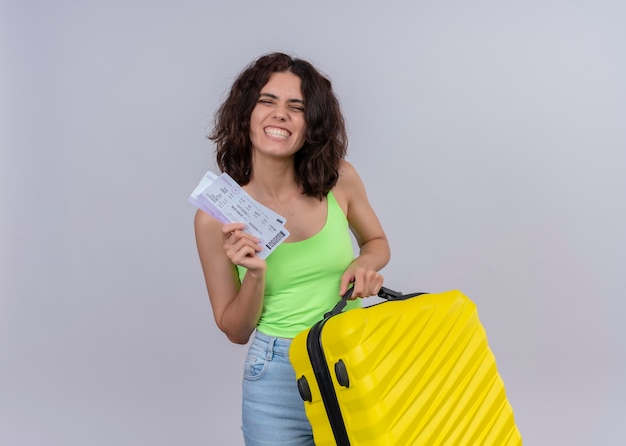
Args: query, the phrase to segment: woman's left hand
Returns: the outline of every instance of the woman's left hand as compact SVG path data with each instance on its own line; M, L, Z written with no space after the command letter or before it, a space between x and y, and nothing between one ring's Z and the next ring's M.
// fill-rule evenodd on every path
M340 284L340 295L344 295L349 287L350 283L353 283L353 292L350 298L351 300L360 297L368 297L377 294L383 284L384 280L383 276L376 270L359 265L358 260L355 260L346 270L342 276Z

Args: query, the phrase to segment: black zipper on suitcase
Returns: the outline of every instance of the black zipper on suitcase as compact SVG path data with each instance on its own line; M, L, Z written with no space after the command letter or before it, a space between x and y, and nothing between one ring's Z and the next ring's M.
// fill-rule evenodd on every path
M349 446L350 443L337 398L328 366L320 340L322 329L329 317L325 317L324 319L318 322L311 328L307 337L307 349L315 376L335 439L338 446Z

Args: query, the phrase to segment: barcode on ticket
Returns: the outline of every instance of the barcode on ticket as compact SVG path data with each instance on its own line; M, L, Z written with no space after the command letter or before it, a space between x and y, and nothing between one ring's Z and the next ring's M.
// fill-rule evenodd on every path
M265 246L270 250L280 242L286 235L283 231L279 231Z

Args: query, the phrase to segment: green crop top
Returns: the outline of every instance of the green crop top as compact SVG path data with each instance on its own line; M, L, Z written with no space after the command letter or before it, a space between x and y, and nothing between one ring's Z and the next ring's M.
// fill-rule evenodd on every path
M266 259L267 264L264 303L257 329L270 336L292 338L315 323L339 301L340 278L355 257L347 219L331 191L330 191L327 197L327 217L324 227L315 235L302 241L282 244ZM345 310L360 306L360 300L349 301ZM246 268L238 267L240 281L245 276Z

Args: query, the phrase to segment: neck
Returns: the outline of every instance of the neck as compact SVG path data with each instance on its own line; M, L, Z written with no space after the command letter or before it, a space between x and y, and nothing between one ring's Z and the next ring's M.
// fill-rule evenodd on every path
M247 186L250 193L258 199L268 199L282 201L287 197L291 196L295 193L300 193L301 190L295 179L295 172L293 158L285 159L273 159L254 157L250 181Z

